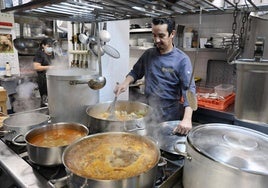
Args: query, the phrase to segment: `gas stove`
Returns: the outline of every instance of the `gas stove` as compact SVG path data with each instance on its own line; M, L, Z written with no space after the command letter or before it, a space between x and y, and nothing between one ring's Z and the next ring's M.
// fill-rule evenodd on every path
M15 188L47 188L52 187L63 188L67 187L67 181L55 181L59 183L52 183L54 178L55 180L66 178L66 173L65 169L63 165L54 166L50 167L46 167L34 164L29 160L26 147L24 146L15 146L9 141L1 139L0 142L0 187ZM154 188L182 188L182 182L181 184L182 174L182 169L184 162L183 157L165 152L161 151L161 165L158 167L157 178Z

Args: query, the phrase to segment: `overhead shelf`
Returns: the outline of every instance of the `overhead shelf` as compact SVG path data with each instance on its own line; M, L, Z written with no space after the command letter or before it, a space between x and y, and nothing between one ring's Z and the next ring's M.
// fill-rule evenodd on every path
M232 11L235 7L233 2L228 0L217 1L215 0L153 0L142 0L138 1L134 0L33 0L27 3L8 8L2 9L1 12L6 13L14 13L15 16L22 16L39 17L52 20L60 20L84 22L109 21L116 20L131 19L164 16L175 16L185 14L194 14L200 12L200 6L205 13L212 13L219 12L223 13ZM247 6L243 5L239 5L239 9L245 7L249 10L254 11L268 9L266 5L256 5L250 0L247 1Z

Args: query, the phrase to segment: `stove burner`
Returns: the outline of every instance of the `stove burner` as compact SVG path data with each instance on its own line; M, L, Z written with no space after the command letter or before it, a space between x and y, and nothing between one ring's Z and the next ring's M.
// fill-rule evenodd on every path
M42 166L34 163L29 159L28 155L23 157L22 158L28 163L29 163L32 168L37 172L42 175L45 179L49 180L54 179L58 179L63 177L67 175L65 169L64 165L50 166Z
M27 152L27 150L25 146L21 146L15 145L10 141L9 140L5 140L5 144L10 148L17 154L21 154L22 153Z

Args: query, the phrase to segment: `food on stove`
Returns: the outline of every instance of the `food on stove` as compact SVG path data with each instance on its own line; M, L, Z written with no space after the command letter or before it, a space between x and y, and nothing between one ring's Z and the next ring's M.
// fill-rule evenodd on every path
M64 146L68 145L74 141L84 136L86 136L86 133L79 130L74 129L65 127L63 128L53 129L44 131L33 136L28 139L28 142L32 144L33 145L41 147L55 147Z
M141 139L137 139L137 137L131 135L115 134L110 135L100 135L81 140L72 147L66 152L65 159L65 164L71 171L77 175L90 179L107 180L114 180L123 179L135 176L147 171L152 168L157 164L158 156L158 151L151 142L146 142Z
M146 115L146 111L142 110L137 111L128 113L127 111L123 111L115 110L115 117L114 119L121 121L126 121L133 120L137 119L142 118ZM99 115L97 118L102 119L109 119L110 113L108 112L104 112L100 114Z

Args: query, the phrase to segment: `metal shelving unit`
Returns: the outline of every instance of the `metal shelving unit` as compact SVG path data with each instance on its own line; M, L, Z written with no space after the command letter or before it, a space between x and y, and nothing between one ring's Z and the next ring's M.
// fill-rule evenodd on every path
M194 14L199 13L201 6L205 13L229 13L233 11L235 7L233 2L228 0L217 1L201 0L156 0L158 1L150 0L143 0L139 1L133 0L34 0L27 3L12 7L2 9L1 12L6 13L14 13L15 16L26 16L43 18L53 20L61 20L82 22L86 22L107 21L150 17L167 16L175 16L185 14ZM246 8L250 11L268 10L267 5L256 5L250 0L248 0L247 6L243 5L239 5L240 9Z

